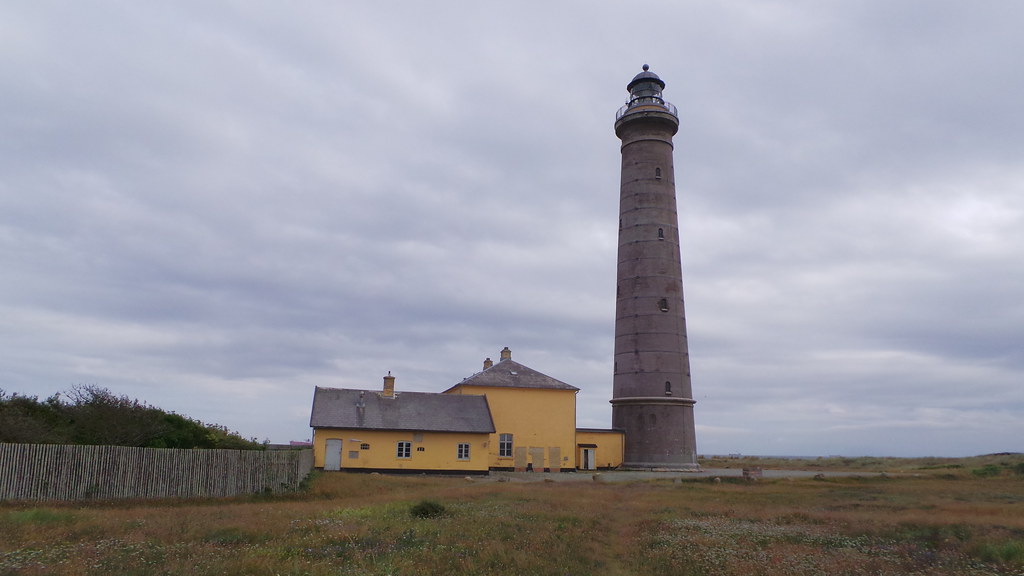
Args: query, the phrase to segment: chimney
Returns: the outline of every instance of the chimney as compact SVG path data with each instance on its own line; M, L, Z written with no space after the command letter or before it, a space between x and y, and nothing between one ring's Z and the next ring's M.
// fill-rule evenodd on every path
M511 359L511 353L510 349L506 346L500 353L500 360L502 361Z
M384 378L383 396L388 397L394 397L395 381L395 377L391 375L390 370Z
M485 370L490 368L493 366L493 362L489 357L485 359L483 363L483 369Z

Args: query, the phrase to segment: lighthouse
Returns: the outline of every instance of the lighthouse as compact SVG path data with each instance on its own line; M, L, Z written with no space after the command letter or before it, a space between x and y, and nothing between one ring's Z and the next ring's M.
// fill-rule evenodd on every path
M630 469L675 470L698 470L691 381L683 293L672 140L680 125L676 108L661 97L665 83L647 66L628 83L629 100L617 111L614 130L621 143L621 166L612 412L613 427L625 431L624 467Z

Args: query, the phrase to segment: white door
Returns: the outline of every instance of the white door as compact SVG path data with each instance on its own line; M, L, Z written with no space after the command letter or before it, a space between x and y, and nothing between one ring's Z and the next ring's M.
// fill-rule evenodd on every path
M583 448L582 452L583 470L596 470L596 450L592 448Z
M341 453L343 446L343 440L339 439L326 439L326 448L324 468L325 471L336 471L340 470L341 460Z

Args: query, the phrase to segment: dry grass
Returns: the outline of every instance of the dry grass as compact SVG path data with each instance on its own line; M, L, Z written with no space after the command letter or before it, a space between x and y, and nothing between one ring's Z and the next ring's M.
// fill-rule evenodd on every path
M845 457L839 456L811 458L788 458L745 456L740 457L714 456L701 457L701 464L707 468L738 468L756 466L767 468L791 470L826 470L830 471L908 473L940 471L961 471L980 470L986 467L994 467L1008 471L1024 474L1024 453L1001 453L964 458L947 458L933 457L911 458L871 457Z
M887 477L714 482L703 480L632 482L500 482L452 478L320 474L305 492L285 497L164 503L124 503L82 506L0 505L0 574L129 574L456 575L635 575L656 573L679 575L780 574L940 574L1024 574L1024 475L1014 474L1013 462L988 477L971 472L989 463L971 464L956 468L938 468ZM409 510L424 499L442 503L446 513L435 518L415 518Z

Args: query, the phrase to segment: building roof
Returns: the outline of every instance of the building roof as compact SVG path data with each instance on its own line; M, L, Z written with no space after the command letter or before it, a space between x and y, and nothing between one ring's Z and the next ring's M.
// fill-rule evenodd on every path
M375 430L398 430L432 432L490 433L495 431L486 397L481 395L449 395L437 393L400 392L391 397L385 396L378 391L316 387L309 425L314 428L337 428Z
M474 386L512 388L524 388L578 391L580 389L536 371L524 365L510 359L505 359L465 379L460 383L450 388L449 391L462 386Z

